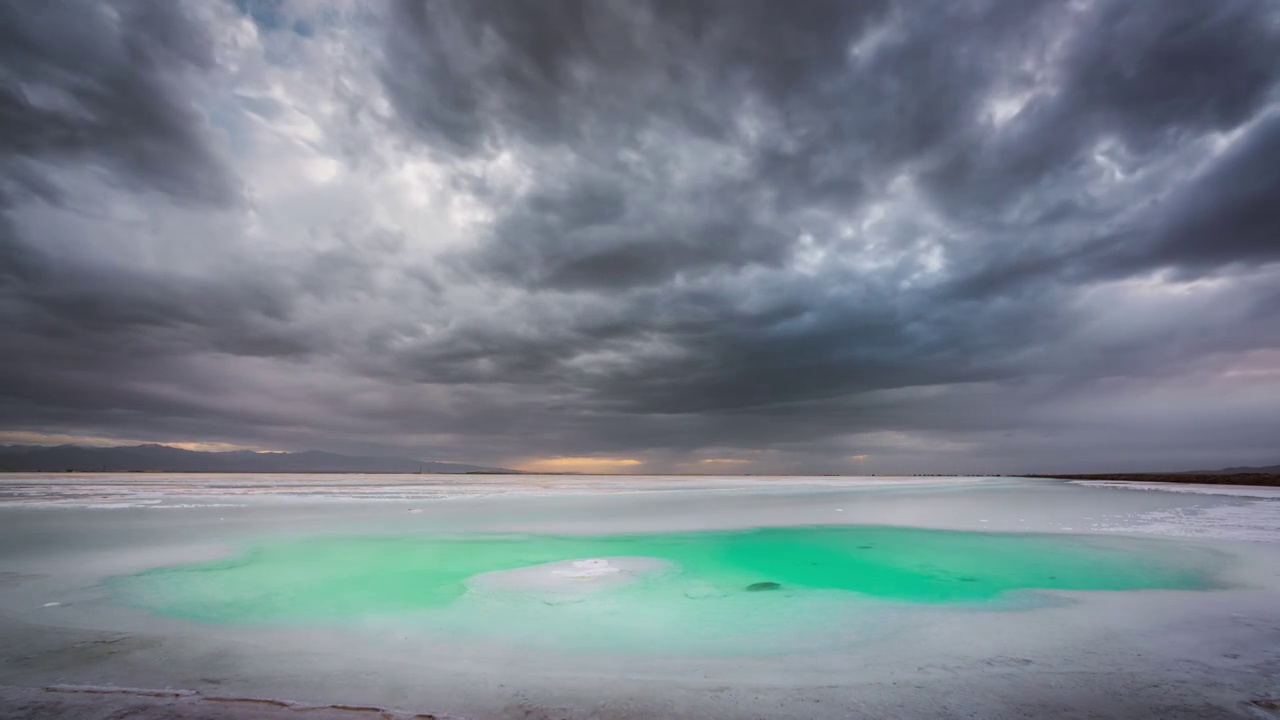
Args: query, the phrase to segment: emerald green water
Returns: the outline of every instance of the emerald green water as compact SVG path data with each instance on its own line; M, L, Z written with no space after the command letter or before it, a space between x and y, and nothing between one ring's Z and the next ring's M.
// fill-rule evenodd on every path
M1204 563L1157 542L1060 536L956 532L887 527L843 526L600 536L460 536L331 537L255 544L223 560L158 569L114 580L111 587L127 603L170 616L216 624L339 624L368 626L380 622L466 637L497 637L546 645L620 649L749 640L772 633L822 632L823 623L838 615L849 622L892 604L998 606L1025 596L1024 590L1208 589L1215 584ZM465 581L478 574L573 559L640 556L668 561L665 569L639 576L635 581L563 600L542 593L469 588ZM748 585L775 582L777 588L752 592Z

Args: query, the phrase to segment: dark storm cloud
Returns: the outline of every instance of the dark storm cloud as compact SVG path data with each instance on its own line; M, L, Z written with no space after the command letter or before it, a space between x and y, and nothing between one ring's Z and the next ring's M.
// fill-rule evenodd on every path
M1165 262L1190 269L1209 268L1231 263L1263 263L1280 259L1280 214L1276 201L1280 196L1280 112L1262 120L1233 148L1216 161L1204 175L1168 202L1170 207L1157 228L1157 242L1151 253L1151 262Z
M783 6L697 4L688 14L662 5L555 4L533 21L520 5L478 5L459 15L440 5L409 3L391 36L388 89L414 131L445 153L468 155L521 144L570 148L572 163L537 168L537 188L504 209L472 267L539 287L616 292L636 286L632 334L664 337L683 352L579 380L609 406L664 413L718 413L890 388L1018 378L1037 370L1023 351L1069 333L1065 288L1165 267L1184 269L1273 260L1277 242L1267 121L1198 177L1106 191L1091 162L1100 142L1114 143L1124 173L1156 168L1194 177L1193 161L1168 160L1210 134L1243 129L1274 101L1280 38L1274 7L1262 2L1159 4L1103 2L1074 14L1059 4L945 4L924 13L907 8L814 3L798 14ZM876 198L876 190L901 174L914 175L949 227L939 239L953 262L933 287L903 291L898 285L910 263L884 269L882 277L840 272L781 289L772 302L802 311L771 324L734 306L754 291L737 271L789 262L803 233L839 253L827 213L853 213ZM732 146L745 162L703 186L672 170L656 138ZM485 50L450 52L450 41L429 41L442 32L460 33ZM1021 104L1010 119L993 123L991 103L1005 95ZM742 119L763 107L764 139L752 138Z
M778 265L786 258L791 240L751 208L751 190L734 185L703 192L657 192L642 189L634 180L623 186L589 178L573 178L571 187L538 189L506 215L494 230L495 240L473 262L483 270L536 286L620 290L633 286L660 283L680 273L695 273L719 267L739 267L755 264ZM760 224L749 223L754 215Z
M787 223L773 217L780 205L826 196L839 203L858 192L860 179L837 168L841 160L829 152L818 158L813 138L796 146L786 137L764 137L750 150L739 117L750 102L783 109L796 136L832 132L812 94L814 83L839 74L851 40L885 11L882 4L807 3L797 10L772 3L698 4L556 2L534 7L511 3L400 3L389 41L386 80L391 97L416 132L449 152L469 155L511 143L570 149L571 159L549 158L537 169L537 190L521 198L493 231L494 241L476 260L490 270L537 286L616 288L661 282L679 273L782 262L788 251ZM743 144L745 167L685 184L679 178L702 169L680 167L691 151L656 148L672 133L685 144ZM640 160L621 155L623 148L633 148Z
M1072 166L1100 140L1116 138L1136 162L1202 132L1235 128L1252 117L1266 101L1280 72L1271 60L1280 42L1273 5L1244 0L1226 3L1191 2L1157 6L1149 3L1097 3L1076 22L1060 58L1038 72L1050 75L1052 92L1032 98L1010 125L995 132L976 123L967 128L963 146L937 172L952 186L938 191L978 189L988 201L1011 192L1017 197L1030 185L1056 173L1072 173ZM1045 27L1031 28L1035 41L1051 42ZM1013 78L1010 88L1016 92L1027 79Z
M1015 60L1028 30L1043 34L1056 13L1035 11L1035 4L952 4L919 14L877 3L812 2L796 8L772 3L617 4L564 2L529 8L513 3L450 4L405 2L390 34L386 80L390 96L415 132L447 153L469 154L528 143L553 153L535 168L538 187L503 217L480 261L495 270L539 285L602 286L660 281L681 273L784 261L797 235L807 231L806 212L850 212L864 200L868 188L882 187L905 167L974 140L962 135L1001 63ZM725 151L707 158L703 178L683 165L709 147ZM555 151L569 148L568 163Z
M216 152L214 133L189 96L187 82L215 68L210 32L177 2L51 3L0 2L0 157L5 169L0 181L0 197L7 212L46 206L93 214L65 183L72 173L90 169L142 194L157 193L196 207L224 207L240 201L239 180ZM166 417L178 404L140 382L172 356L211 351L251 356L299 353L300 341L279 330L290 299L274 293L260 275L200 281L72 254L51 246L39 226L19 228L8 212L0 220L0 312L7 351L0 363L0 385L7 425L68 421L105 412L114 426L123 415ZM187 413L209 412L188 406Z
M1111 276L1167 266L1200 273L1226 263L1272 259L1280 246L1274 228L1278 215L1263 198L1275 189L1273 120L1262 119L1240 145L1214 161L1210 170L1180 188L1175 174L1170 184L1135 197L1118 195L1118 202L1147 206L1139 218L1129 221L1105 199L1081 196L1091 190L1086 168L1100 141L1117 143L1125 173L1161 167L1182 176L1195 175L1190 164L1165 164L1164 157L1208 134L1235 131L1268 112L1265 105L1275 101L1280 68L1271 60L1280 49L1280 20L1273 4L1243 1L1228 3L1183 3L1155 8L1142 3L1098 3L1081 21L1055 73L1056 93L1034 99L999 133L972 128L962 148L925 176L945 203L966 212L1018 203L1029 208L1026 230L1044 233L1046 249L1028 254L1015 246L1013 258L992 252L969 287L1067 273L1077 282L1085 275ZM1079 226L1083 220L1091 225L1072 233L1066 246L1052 243L1052 232L1060 226Z
M15 169L5 179L26 190L48 198L52 189L29 164L106 164L123 181L205 203L228 203L237 196L236 181L208 147L208 131L182 90L184 73L210 70L214 62L207 32L183 13L180 3L141 2L99 3L26 3L14 0L0 3L0 152Z
M668 118L697 133L715 136L725 133L723 109L715 104L724 86L749 85L782 98L807 89L815 74L824 75L844 63L845 42L883 12L883 2L850 4L819 1L788 9L769 2L717 3L598 3L570 0L534 5L500 2L461 3L398 1L388 41L389 65L383 74L394 100L416 130L452 145L453 150L468 151L515 136L542 144L587 141L593 132L613 133L612 122L640 116Z
M1250 399L1277 393L1271 373L1280 342L1274 283L1280 277L1280 9L1264 0L1162 2L706 2L404 2L355 10L281 2L0 4L0 200L0 309L6 344L0 423L9 427L348 449L391 449L495 463L521 457L601 453L644 456L655 469L686 468L700 456L748 456L758 470L850 470L850 454L889 458L878 470L1017 470L1076 461L1080 442L1116 463L1124 448L1182 444L1177 462L1270 452L1259 439L1279 427ZM1124 402L1182 408L1180 412L1129 413ZM104 237L82 235L98 212Z

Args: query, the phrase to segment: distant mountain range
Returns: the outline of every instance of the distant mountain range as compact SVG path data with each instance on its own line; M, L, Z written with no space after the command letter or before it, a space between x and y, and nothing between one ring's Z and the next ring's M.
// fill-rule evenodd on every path
M0 447L0 472L146 472L323 473L511 473L518 471L463 464L392 457L356 457L318 451L288 452L256 452L252 451L206 452L187 450L159 444L145 444L125 447L92 447L65 445L52 447L13 445Z
M1280 474L1280 465L1274 465L1270 466L1259 466L1253 467L1249 466L1231 467L1218 470L1198 471L1194 471L1195 474L1241 474L1252 473L1275 474Z

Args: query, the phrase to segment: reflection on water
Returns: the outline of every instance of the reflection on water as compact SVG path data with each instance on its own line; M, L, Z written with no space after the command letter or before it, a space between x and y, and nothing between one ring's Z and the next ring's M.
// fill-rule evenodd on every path
M1019 590L1206 589L1214 585L1210 571L1195 556L1173 555L1161 543L1048 535L980 533L869 526L844 526L592 536L506 535L331 537L256 545L224 560L159 569L113 580L112 588L123 601L158 613L207 623L356 625L377 622L438 633L495 638L561 649L642 650L647 648L714 647L738 652L769 635L819 633L832 622L857 623L890 606L953 604L985 607L1009 605Z

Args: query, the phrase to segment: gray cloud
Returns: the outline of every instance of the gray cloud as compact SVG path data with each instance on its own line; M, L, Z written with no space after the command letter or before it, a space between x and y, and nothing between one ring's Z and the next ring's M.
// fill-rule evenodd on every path
M1171 208L1160 219L1156 233L1157 242L1148 255L1152 263L1164 262L1189 269L1212 268L1231 263L1265 263L1280 259L1280 212L1276 209L1274 199L1280 196L1280 172L1274 160L1280 157L1280 113L1272 113L1247 132L1237 145L1224 153L1194 182L1170 199Z
M210 71L214 64L210 41L203 28L183 13L178 3L135 2L116 5L6 2L0 5L0 45L4 46L0 75L0 150L15 169L6 173L6 186L11 183L48 199L56 186L41 169L50 164L101 164L123 181L200 202L225 204L236 198L236 181L210 148L206 125L181 91L188 74Z
M1273 461L1280 384L1280 324L1274 319L1280 266L1280 123L1280 16L1270 2L909 3L411 2L360 8L282 1L211 5L146 2L0 6L0 154L0 316L10 353L0 363L0 428L402 453L499 464L560 454L642 457L641 470L702 470L704 458L740 459L734 471L983 471L1131 469Z

